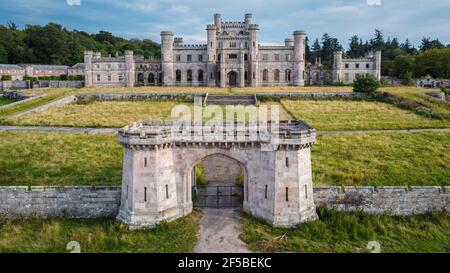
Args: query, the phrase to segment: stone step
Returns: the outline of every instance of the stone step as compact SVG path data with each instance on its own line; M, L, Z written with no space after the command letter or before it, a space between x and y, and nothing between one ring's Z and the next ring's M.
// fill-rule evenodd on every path
M213 95L208 95L206 102L207 105L255 105L256 103L255 98L253 95L245 96L233 96Z

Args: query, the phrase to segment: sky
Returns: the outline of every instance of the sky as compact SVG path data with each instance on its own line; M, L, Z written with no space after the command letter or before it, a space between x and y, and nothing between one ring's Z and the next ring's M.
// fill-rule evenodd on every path
M161 40L159 35L162 30L174 31L175 36L184 36L184 43L204 43L206 39L206 25L213 22L213 13L221 13L224 21L243 21L245 13L253 13L253 22L260 25L260 43L270 45L283 44L285 38L291 37L294 30L305 30L311 40L321 37L325 32L339 39L342 44L347 48L349 38L356 34L365 40L370 39L375 29L381 29L386 36L398 37L402 43L408 37L417 47L423 37L439 38L444 44L450 44L450 0L282 0L192 0L188 1L172 0L0 0L0 24L14 22L21 28L28 24L44 25L50 22L56 22L68 28L94 33L104 30L125 38L148 38L158 42Z

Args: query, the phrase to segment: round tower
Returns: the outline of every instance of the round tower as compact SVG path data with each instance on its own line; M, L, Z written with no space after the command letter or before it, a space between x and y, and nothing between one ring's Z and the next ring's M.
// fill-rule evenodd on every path
M216 28L217 28L217 32L219 32L219 34L222 30L222 23L221 14L217 13L215 14L214 15L214 20Z
M92 86L93 85L92 64L93 55L93 51L84 51L84 55L85 73L85 86L88 87Z
M296 86L304 86L305 82L304 82L305 60L305 47L306 33L307 32L299 30L301 31L295 31L293 35L294 37L294 53L293 60L294 64L293 75L293 84Z
M376 78L379 80L381 80L381 68L382 52L380 51L376 51L374 56L375 60L375 70Z
M285 46L288 47L293 47L294 45L294 39L292 38L286 38L285 41Z
M207 69L207 73L206 78L208 87L209 86L215 86L216 65L217 43L217 29L216 25L208 25L207 28L207 55L208 60Z
M340 51L335 51L333 57L333 83L337 83L341 81L342 79L341 75L342 67L342 57L343 53Z
M126 77L126 86L129 87L134 87L135 79L135 68L134 55L133 51L129 50L126 50L125 53L125 57Z
M258 61L259 47L259 26L256 24L251 24L253 25L249 25L249 57L251 64L251 69L250 73L251 85L253 87L257 87L259 84L259 65Z
M245 25L248 30L249 27L252 23L252 15L251 13L247 13L246 15L245 13Z
M162 48L161 55L162 62L161 60L162 67L161 65L163 76L163 85L168 86L170 86L174 84L173 69L173 50L174 36L172 32L168 31L162 31L161 34L161 46L162 44L161 50Z

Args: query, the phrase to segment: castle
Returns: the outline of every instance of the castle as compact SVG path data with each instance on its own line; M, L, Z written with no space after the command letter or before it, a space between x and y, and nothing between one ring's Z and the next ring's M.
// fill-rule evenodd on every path
M299 30L293 32L293 37L285 39L284 45L276 46L266 46L260 45L259 36L260 26L252 23L252 14L246 14L243 22L223 22L220 14L214 14L214 24L207 25L207 44L196 45L183 43L183 38L174 36L172 32L166 31L161 32L162 50L161 59L147 59L141 56L135 56L132 51L125 51L124 56L105 57L91 51L86 51L84 56L85 74L85 86L124 86L128 87L153 85L174 86L249 87L268 86L299 86L319 84L328 84L340 82L351 84L358 74L371 74L380 80L381 60L381 52L358 59L344 59L342 52L335 52L332 68L323 68L320 63L306 65L305 56L305 46L306 32Z

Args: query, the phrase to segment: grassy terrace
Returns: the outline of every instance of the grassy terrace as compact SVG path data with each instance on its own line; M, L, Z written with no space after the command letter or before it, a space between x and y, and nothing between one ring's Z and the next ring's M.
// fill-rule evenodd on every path
M70 251L65 248L70 241L76 241L80 243L81 253L90 252L172 252L192 252L197 240L196 236L198 228L197 212L172 222L160 224L155 230L130 231L113 219L52 219L12 220L0 219L0 252L49 252L66 253Z
M353 213L339 212L318 208L320 220L303 224L295 229L274 228L256 219L246 216L242 218L243 232L240 237L248 246L252 250L258 252L323 252L328 253L369 252L366 247L369 241L376 241L380 243L382 252L392 253L399 252L437 252L448 253L450 249L450 219L448 213L435 213L431 214L405 217L398 217L383 215L371 215L359 212Z
M318 137L317 143L313 148L313 172L315 185L450 185L450 155L447 150L450 145L450 133L407 133L393 134L347 135L336 136L332 135ZM91 136L60 133L20 133L2 132L0 136L0 185L121 185L122 150L115 136Z
M339 100L282 100L281 103L289 113L297 119L304 120L318 130L362 130L385 129L401 129L424 128L435 128L450 127L450 120L441 120L423 117L416 114L410 111L401 109L395 106L386 103L378 102Z
M83 127L121 127L139 120L171 120L171 109L177 105L186 105L193 109L193 104L189 102L177 101L110 101L106 102L90 101L71 104L58 108L54 108L44 112L28 115L13 119L6 119L4 123L19 125L60 126ZM285 111L283 107L280 107L280 120L291 120L291 116ZM279 104L271 102L266 105ZM222 107L223 111L226 108Z
M0 106L1 106L11 103L15 102L15 100L11 99L3 98L1 95L0 98Z

